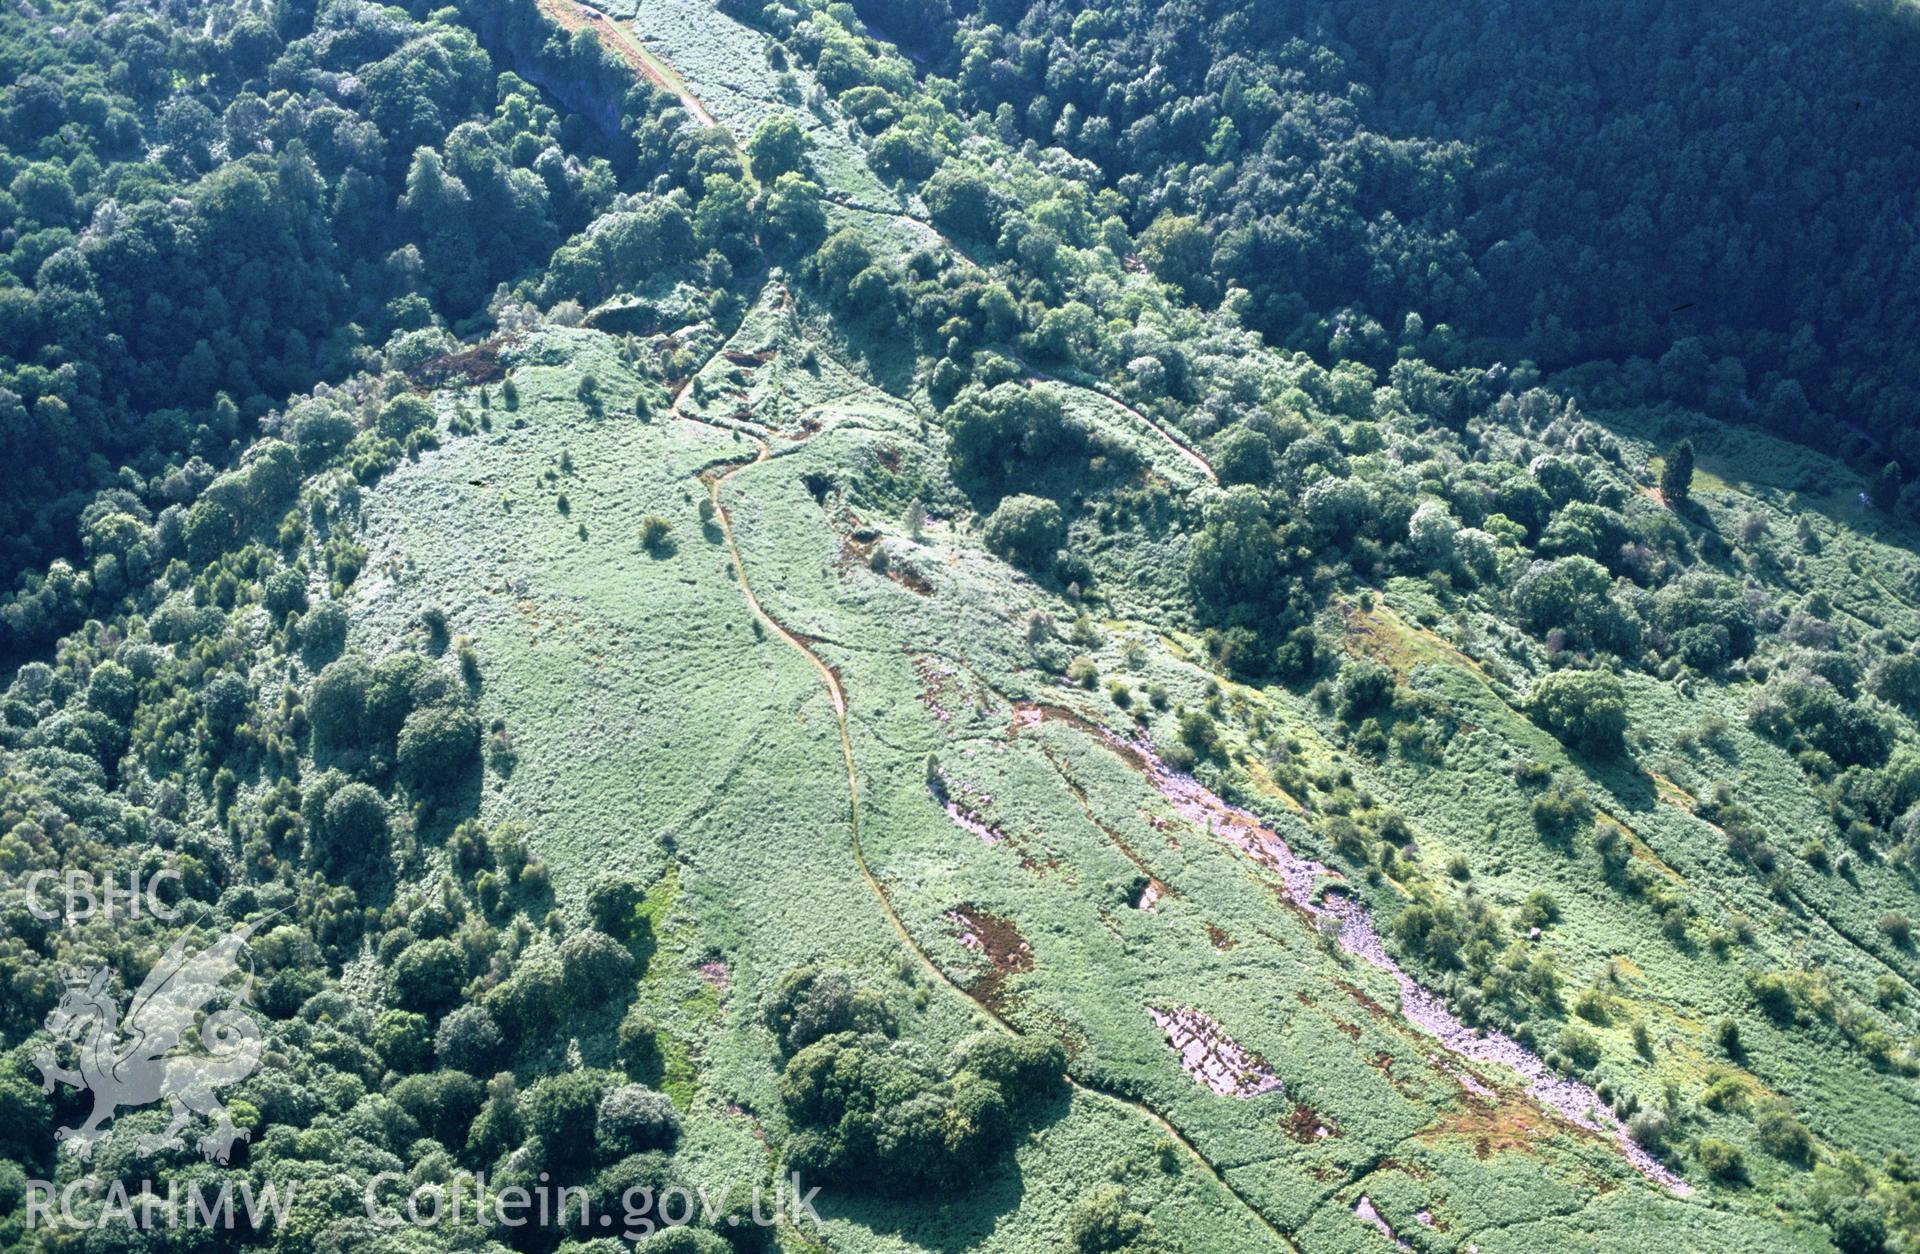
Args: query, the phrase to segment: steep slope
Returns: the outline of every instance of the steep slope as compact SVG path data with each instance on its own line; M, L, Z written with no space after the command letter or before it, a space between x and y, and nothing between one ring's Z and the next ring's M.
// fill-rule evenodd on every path
M371 1240L354 1173L575 1183L604 1205L626 1188L820 1181L821 1228L794 1214L769 1237L722 1208L696 1221L695 1248L995 1249L1715 1248L1905 1248L1920 1221L1915 876L1920 870L1920 563L1840 464L1673 407L1583 411L1525 367L1459 364L1434 342L1408 340L1391 370L1272 349L1250 330L1244 300L1205 310L1143 268L1093 169L950 112L948 90L834 5L732 17L690 0L555 6L505 58L633 74L657 172L625 184L464 343L382 361L267 418L265 439L168 523L107 526L172 561L10 681L0 725L7 870L177 865L207 928L287 914L258 948L272 1065L235 1091L241 1172L313 1185L297 1215L250 1235L296 1248ZM131 989L166 939L156 925L45 927L8 884L5 1097L22 1166L66 1183L86 1169L42 1135L80 1103L31 1091L62 964L101 955ZM446 1239L545 1250L606 1235L585 1222L523 1232L473 1222ZM911 120L938 161L903 153L887 117Z

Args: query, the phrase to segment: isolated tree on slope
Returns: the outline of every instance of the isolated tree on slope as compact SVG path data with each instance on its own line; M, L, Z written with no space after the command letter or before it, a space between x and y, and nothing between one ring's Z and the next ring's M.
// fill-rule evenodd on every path
M1599 671L1564 671L1546 675L1534 684L1527 703L1527 711L1534 721L1566 743L1591 753L1607 754L1620 752L1627 723L1627 709L1621 682L1610 673Z
M1264 484L1272 479L1274 467L1274 451L1272 441L1263 433L1246 426L1234 426L1222 435L1218 442L1215 459L1217 471L1224 484Z
M1058 505L1051 500L1022 494L1007 497L986 521L983 540L991 551L1026 569L1043 572L1051 568L1058 550L1065 540L1065 523Z
M1682 439L1667 455L1660 476L1660 489L1663 497L1670 506L1677 507L1685 504L1689 498L1695 460L1693 447L1690 440Z
M999 211L992 185L982 173L956 162L948 162L927 181L923 194L933 221L942 228L968 238L991 238L997 230Z
M783 114L768 119L760 124L747 145L750 168L755 178L763 184L769 184L784 173L798 171L804 159L807 146L806 137L793 117Z

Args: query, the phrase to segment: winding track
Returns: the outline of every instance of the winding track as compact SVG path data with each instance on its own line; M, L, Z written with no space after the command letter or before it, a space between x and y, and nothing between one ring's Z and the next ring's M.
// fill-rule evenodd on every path
M862 843L859 779L849 729L847 696L838 674L806 643L769 614L753 590L722 494L722 484L774 456L770 443L757 432L691 415L681 407L698 369L674 396L670 413L675 417L713 429L748 435L757 447L754 457L713 463L700 471L744 599L755 620L807 660L826 687L834 712L848 782L850 850L866 885L901 942L931 976L1008 1035L1021 1034L997 1012L972 997L922 949L893 906L884 887L871 870ZM693 117L707 126L719 125L672 65L634 40L610 15L578 0L539 0L560 24L571 29L589 28L644 77L679 98ZM1062 1077L1075 1089L1135 1111L1164 1131L1283 1247L1298 1252L1298 1245L1243 1193L1165 1116L1148 1106L1068 1075ZM1205 456L1159 422L1098 384L1063 378L1015 355L1028 377L1091 392L1145 426L1212 485L1218 487L1218 474ZM890 215L929 233L956 256L977 268L985 268L928 220L905 212ZM840 202L842 207L870 213L882 212L867 206ZM729 468L715 475L720 464Z
M824 683L832 704L847 775L850 803L850 841L853 858L883 914L903 944L932 977L987 1017L1000 1031L1016 1036L1021 1034L993 1010L975 999L949 977L918 944L892 905L888 895L868 864L861 838L859 781L849 730L847 697L839 677L808 644L781 625L764 607L753 590L721 491L722 484L749 468L772 459L770 443L756 434L751 436L756 446L756 456L734 462L724 473L703 476L744 600L757 621L807 660ZM1297 1252L1299 1247L1259 1207L1238 1190L1208 1158L1165 1116L1145 1105L1068 1075L1063 1078L1075 1089L1135 1111L1152 1122L1179 1144L1219 1187L1240 1204L1282 1245ZM691 385L691 378L676 396L671 412L675 417L717 430L741 431L686 413L679 404Z
M690 85L668 61L639 42L613 16L582 0L539 0L543 8L566 30L590 29L620 57L656 86L674 95L697 121L712 128L721 125L693 92ZM1208 459L1166 426L1102 386L1068 379L1017 358L1022 368L1032 377L1091 392L1141 422L1212 484L1218 486L1218 475ZM928 219L914 214L830 198L828 202L849 210L888 217L931 234L948 251L976 269L989 272L981 262Z
M596 7L578 0L540 0L541 6L556 23L568 30L593 29L600 39L642 76L659 88L677 97L692 116L703 126L714 127L720 124L694 95L677 71L622 28L616 18Z
M723 484L748 468L770 460L774 453L766 438L686 413L681 404L701 370L696 369L673 398L671 416L714 429L749 434L756 446L755 457L734 462L721 474L702 473L743 597L755 619L807 660L824 683L833 708L848 780L851 850L862 877L903 945L939 984L952 991L1008 1035L1021 1035L995 1011L981 1004L950 978L919 945L898 914L867 860L861 839L859 779L849 731L847 698L839 677L809 645L787 629L766 610L754 592L720 491ZM540 0L543 7L565 29L590 28L641 75L678 97L697 120L708 126L719 125L672 66L628 35L610 15L579 0ZM1146 1105L1067 1075L1062 1078L1075 1089L1132 1110L1152 1122L1176 1142L1224 1192L1240 1204L1278 1243L1297 1254L1299 1247L1166 1117ZM1098 388L1087 388L1138 418L1195 465L1210 482L1218 483L1212 465L1143 413ZM909 218L935 235L958 256L976 262L928 221ZM1071 386L1085 386L1036 371L1032 373Z
M885 889L869 866L862 844L858 774L849 731L847 696L839 676L805 641L788 630L766 610L754 593L721 491L723 484L749 468L773 458L769 442L757 433L687 414L680 405L691 384L691 377L673 399L672 416L714 429L749 435L757 447L753 458L712 464L701 472L744 599L756 620L808 660L825 685L834 711L848 781L851 852L865 882L902 944L937 982L961 997L1005 1034L1020 1035L999 1013L969 995L920 946L894 908ZM580 0L539 0L542 5L564 28L590 29L640 74L680 100L691 116L706 127L720 125L672 65L632 37L612 16ZM1134 1110L1158 1126L1188 1153L1223 1190L1241 1204L1282 1245L1297 1252L1298 1246L1256 1205L1227 1180L1218 1168L1167 1118L1146 1105L1067 1075L1065 1081L1080 1091ZM1213 486L1219 486L1218 474L1209 460L1179 435L1097 382L1066 378L1014 355L1028 377L1091 392L1145 426ZM978 269L987 268L925 217L838 200L840 208L889 217L929 233L954 255ZM723 473L711 474L720 465L729 465Z
M1145 425L1201 474L1209 483L1218 486L1219 481L1216 471L1208 459L1177 436L1166 426L1101 386L1077 382L1045 370L1019 358L1022 367L1033 377L1093 393Z

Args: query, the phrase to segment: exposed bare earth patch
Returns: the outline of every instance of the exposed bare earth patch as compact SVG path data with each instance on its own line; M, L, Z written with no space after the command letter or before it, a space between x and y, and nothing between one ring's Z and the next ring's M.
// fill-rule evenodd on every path
M938 768L928 771L927 781L929 790L935 801L940 804L955 824L979 837L990 846L1005 842L1005 834L985 821L971 803L976 799L962 799L955 795L958 791ZM977 798L978 804L986 804L991 798Z
M1004 985L1009 976L1033 970L1034 956L1031 948L1011 921L973 906L963 904L948 912L946 918L955 930L954 934L962 946L984 955L991 965L990 971L975 980L967 989L969 994L996 1013L1003 1012L1006 999Z
M1137 753L1132 743L1114 736L1097 723L1073 711L1053 705L1023 703L1015 706L1012 730L1016 732L1049 721L1059 722L1076 728L1104 742L1135 769L1145 772L1148 762Z
M924 597L932 596L934 592L933 584L920 572L901 562L890 562L886 573L888 578L917 595Z
M1176 813L1246 852L1280 877L1288 902L1316 924L1336 927L1340 948L1391 976L1400 993L1399 1019L1427 1033L1458 1058L1484 1065L1496 1063L1522 1076L1533 1099L1580 1130L1608 1138L1637 1171L1682 1197L1692 1194L1690 1186L1633 1139L1594 1088L1556 1072L1536 1052L1504 1032L1470 1028L1449 1009L1442 997L1417 982L1388 953L1365 906L1342 888L1337 872L1292 850L1281 836L1250 812L1227 803L1196 780L1167 766L1143 739L1125 740L1108 731L1104 739L1125 749Z
M1296 1105L1286 1122L1287 1133L1291 1139L1303 1143L1310 1143L1316 1140L1341 1135L1331 1121L1302 1102Z
M1409 1250L1414 1248L1404 1240L1398 1237L1389 1223L1380 1215L1367 1196L1363 1194L1356 1201L1353 1208L1354 1214L1359 1218L1373 1225L1399 1248Z
M456 383L466 387L494 381L503 375L504 368L500 360L501 354L517 337L504 336L495 338L459 352L436 356L414 366L407 371L408 381L417 389L424 392Z
M1248 1099L1270 1091L1284 1091L1284 1084L1262 1058L1243 1049L1212 1018L1194 1009L1161 1010L1149 1007L1148 1012L1180 1058L1182 1067L1215 1094Z
M1430 1144L1451 1140L1463 1141L1471 1145L1476 1156L1483 1160L1496 1153L1535 1153L1540 1142L1555 1135L1555 1130L1547 1125L1540 1109L1531 1102L1512 1101L1493 1106L1470 1103L1422 1132L1419 1139Z

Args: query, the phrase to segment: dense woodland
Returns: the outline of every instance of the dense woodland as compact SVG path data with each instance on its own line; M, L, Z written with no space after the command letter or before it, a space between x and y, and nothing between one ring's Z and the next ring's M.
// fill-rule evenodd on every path
M1470 2L1439 13L1391 0L1354 5L1185 3L951 5L860 4L860 14L938 60L964 107L988 118L1010 141L1057 145L1094 163L1156 272L1199 301L1244 289L1249 323L1277 344L1385 363L1407 314L1448 326L1452 362L1530 359L1549 372L1582 367L1581 384L1647 402L1664 398L1800 438L1822 440L1835 419L1858 428L1857 452L1920 467L1909 431L1916 252L1913 58L1920 32L1905 5L1629 4L1597 12Z
M8 249L0 328L0 447L13 476L0 521L8 576L56 555L93 557L100 501L123 501L150 515L189 501L246 446L261 417L295 392L381 363L401 370L447 349L451 332L486 324L497 285L541 264L625 190L703 167L703 140L661 120L670 103L604 59L597 43L538 26L530 7L485 13L484 28L462 25L455 11L291 2L263 15L247 7L182 6L171 20L138 6L61 5L46 13L16 7L0 18L0 71L11 85L0 118L0 228ZM45 645L58 625L29 599L7 615L5 650ZM592 113L559 109L511 65L600 104ZM516 46L518 59L496 64L475 31Z
M436 443L515 422L512 381L469 388L445 429L420 385L472 340L537 324L572 325L644 284L677 284L697 317L736 322L753 281L777 268L840 347L915 398L983 546L1088 614L1027 625L1035 665L1087 690L1104 679L1081 654L1116 593L1151 594L1224 680L1307 692L1357 754L1438 760L1462 716L1328 638L1328 608L1406 578L1463 618L1498 621L1470 649L1528 718L1600 772L1635 759L1622 677L1736 689L1752 730L1791 751L1827 827L1790 837L1763 829L1728 785L1702 801L1736 865L1786 908L1861 865L1920 882L1920 658L1909 639L1835 603L1810 525L1784 535L1757 513L1729 532L1692 501L1696 414L1833 446L1868 477L1866 529L1920 514L1911 383L1920 331L1914 16L1901 6L1633 5L1558 15L1504 5L909 2L724 8L773 38L769 73L802 66L859 148L954 246L888 259L829 217L801 128L776 117L739 145L528 4L437 9L296 1L271 7L16 5L0 16L0 457L0 566L15 582L0 612L0 860L11 878L36 869L186 866L180 890L211 928L281 910L259 948L258 1009L276 1022L278 1051L234 1106L256 1138L234 1170L345 1162L436 1179L457 1168L582 1184L601 1196L673 1181L679 1124L652 1023L627 1007L649 952L649 886L610 873L565 911L526 829L474 819L481 782L514 769L513 730L479 713L490 665L441 612L381 657L347 649L347 601L369 558L353 532L359 495ZM1059 1100L1066 1055L1052 1040L986 1037L933 1061L900 1038L898 994L813 966L790 972L761 1014L795 1165L876 1195L959 1189ZM1393 948L1463 1009L1593 1079L1604 997L1566 984L1537 940L1560 910L1546 892L1504 914L1421 862L1405 817L1270 751L1267 769L1291 794L1327 796L1314 830L1356 879L1407 886L1388 929ZM105 952L134 986L159 933L114 922L63 932L8 898L1 924L0 1191L53 1168L51 1130L79 1096L42 1097L27 1056L73 954ZM1779 1205L1850 1251L1920 1243L1920 1170L1908 1155L1819 1154L1790 1103L1753 1106L1755 1144L1805 1177ZM1570 775L1520 763L1537 839L1594 851L1601 890L1644 904L1648 932L1695 951L1738 952L1754 929L1645 869ZM1781 969L1749 972L1752 1017L1839 1042L1874 1073L1920 1076L1920 1023L1898 977ZM1040 370L1089 381L1204 451L1222 491L1176 496L1131 446L1029 385ZM1732 1187L1740 1151L1689 1132L1698 1102L1608 1087L1643 1145ZM1224 781L1240 734L1219 698L1181 711L1168 762ZM618 1040L618 1068L506 1065L583 1021ZM358 1198L317 1194L279 1239L291 1248L351 1246ZM592 414L644 421L691 363L643 360L654 387L613 398L585 375L577 399ZM1075 1223L1081 1249L1152 1248L1104 1196ZM1889 908L1858 941L1889 973L1913 970L1909 915ZM1673 432L1656 467L1589 416L1632 409ZM1080 541L1131 533L1177 556L1144 576ZM680 1248L753 1247L763 1230L717 1223ZM513 1239L531 1250L590 1234L528 1229ZM1714 1027L1724 1057L1743 1058L1739 1020ZM1896 594L1920 596L1920 563L1906 565ZM1691 733L1706 756L1726 727Z
M525 829L471 820L476 780L512 764L507 730L479 722L480 661L440 614L426 618L412 643L376 659L345 650L344 597L367 555L335 528L363 486L434 441L434 416L400 374L457 346L452 329L493 324L497 283L537 266L634 187L666 193L703 169L713 143L587 39L544 28L530 5L486 14L490 38L520 38L515 64L618 120L606 130L496 63L458 16L348 3L273 10L11 9L4 15L7 265L4 406L9 567L70 555L24 577L0 628L12 663L4 723L6 1073L0 1081L8 1242L20 1239L22 1181L54 1170L52 1129L84 1095L43 1096L25 1044L62 993L62 965L103 956L133 986L173 929L120 914L65 929L34 914L19 887L35 870L85 867L102 878L165 863L183 870L168 896L205 937L266 912L283 920L254 941L253 1003L280 1024L273 1052L232 1114L245 1135L232 1170L313 1179L282 1241L349 1245L367 1236L358 1195L325 1182L342 1165L371 1173L434 1161L496 1163L525 1180L590 1184L600 1199L670 1184L679 1117L665 1095L652 1023L627 1011L650 925L641 885L613 874L591 888L590 920L564 921ZM585 1015L617 1035L620 1071L561 1069L520 1083L503 1062ZM338 990L344 965L372 955L382 1009L373 1015ZM427 892L407 887L424 871L423 842L458 852ZM151 1170L123 1137L108 1171ZM191 1146L160 1166L184 1179L200 1156ZM330 488L302 498L303 478L332 472ZM547 1249L567 1235L550 1227L527 1237ZM95 615L53 655L50 642Z

